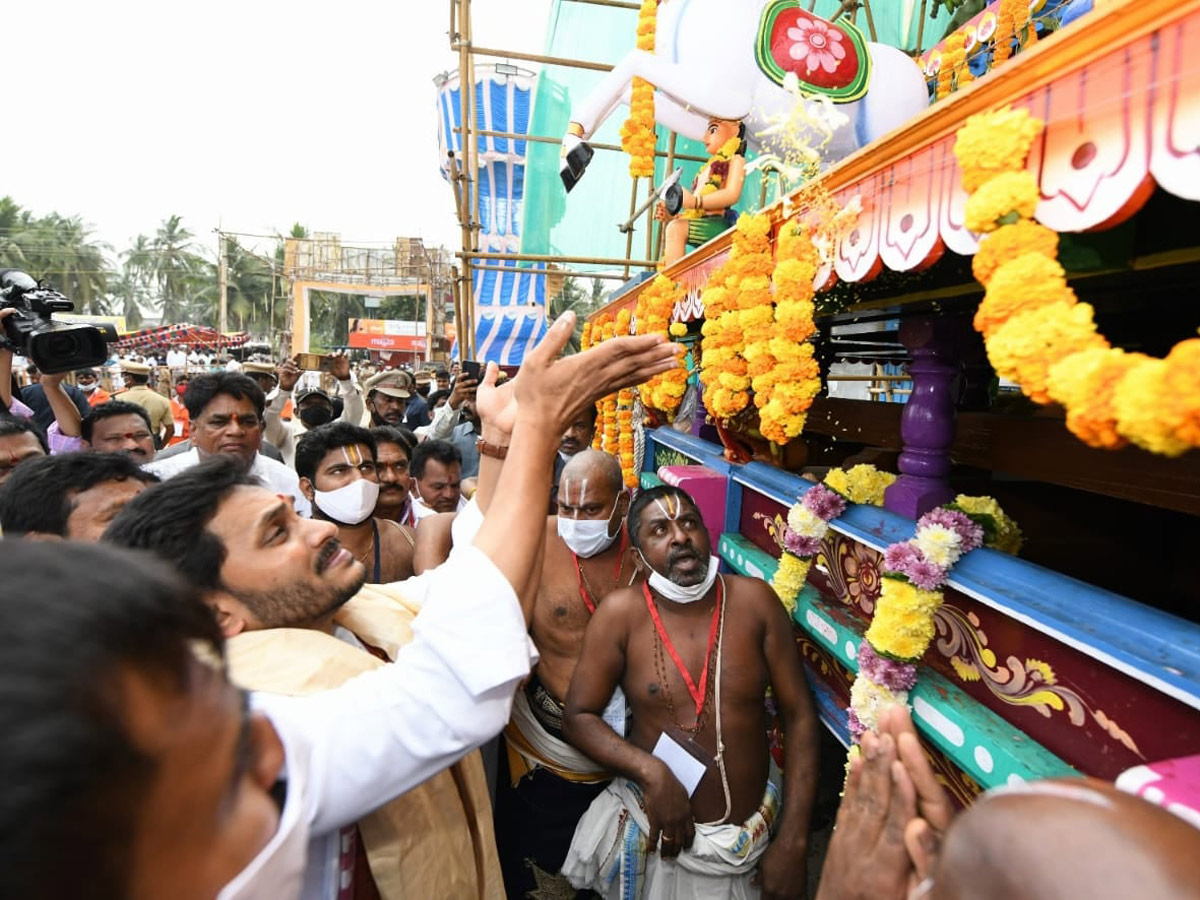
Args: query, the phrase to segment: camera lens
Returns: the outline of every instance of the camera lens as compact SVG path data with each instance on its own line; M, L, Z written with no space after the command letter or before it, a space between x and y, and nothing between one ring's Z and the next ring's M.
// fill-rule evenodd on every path
M78 337L72 332L52 333L46 342L48 354L57 359L71 359L79 355L82 349Z

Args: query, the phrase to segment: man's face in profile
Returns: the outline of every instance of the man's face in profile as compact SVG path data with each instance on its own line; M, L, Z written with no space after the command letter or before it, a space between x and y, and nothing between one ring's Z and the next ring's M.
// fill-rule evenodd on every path
M279 809L269 792L282 770L283 752L278 737L264 716L249 714L244 693L231 686L221 671L196 659L190 664L187 684L181 686L151 673L130 669L118 677L126 726L131 742L148 761L148 781L139 797L139 811L129 852L128 896L134 900L210 900L260 853L274 835L279 825Z

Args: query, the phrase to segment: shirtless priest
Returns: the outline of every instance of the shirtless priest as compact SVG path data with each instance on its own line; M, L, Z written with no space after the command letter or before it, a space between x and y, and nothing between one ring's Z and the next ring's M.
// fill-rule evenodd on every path
M641 581L632 561L623 523L629 502L618 460L611 454L587 448L574 454L564 465L557 485L558 513L547 518L543 562L530 631L540 657L535 670L515 698L512 717L504 733L506 751L495 806L496 837L507 893L512 900L543 896L572 897L575 890L558 874L580 817L607 784L612 774L567 743L562 734L563 705L578 659L585 629L598 606L616 589ZM608 708L608 720L623 729L626 702L619 692Z
M568 693L564 731L569 742L618 776L594 801L578 825L562 871L577 888L589 887L609 900L664 897L731 898L799 898L805 896L808 822L815 790L817 733L811 700L787 616L772 590L762 580L719 574L706 528L690 496L675 487L659 486L641 493L631 506L626 524L638 567L647 574L647 584L610 594L591 619ZM771 687L784 731L786 781L772 765L768 749L765 694ZM601 717L617 686L625 691L632 717L631 733L623 739Z

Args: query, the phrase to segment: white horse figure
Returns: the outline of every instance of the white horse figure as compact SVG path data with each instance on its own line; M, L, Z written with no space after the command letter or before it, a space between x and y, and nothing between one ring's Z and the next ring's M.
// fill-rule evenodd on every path
M820 108L832 99L841 113L825 133L811 135L825 161L837 160L902 125L929 105L925 78L916 62L897 49L865 40L846 20L830 23L802 10L797 0L661 0L658 10L654 54L637 49L626 55L583 102L573 109L568 134L564 137L561 177L568 192L580 178L593 152L586 141L622 102L628 104L632 77L641 77L655 86L655 117L658 123L687 138L702 140L709 119L744 120L748 141L763 151L786 156L799 136L783 134L777 123L787 119L797 101L812 105L814 120L830 121ZM794 72L808 100L782 85L795 81Z

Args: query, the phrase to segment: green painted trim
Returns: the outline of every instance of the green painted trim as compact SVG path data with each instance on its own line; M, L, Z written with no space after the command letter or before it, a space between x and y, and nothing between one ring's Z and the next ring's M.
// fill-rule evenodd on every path
M1020 780L1027 781L1050 777L1079 776L1079 772L1060 758L994 713L939 674L921 665L918 683L909 698L916 727L929 741L985 789ZM857 653L863 630L859 621L824 600L812 585L806 585L799 597L794 621L850 671L858 672Z
M841 19L833 26L848 36L859 58L859 69L853 81L841 88L827 88L813 84L800 77L799 82L802 90L826 96L835 103L849 103L861 99L869 90L872 62L866 40L861 30L846 19ZM755 44L755 57L760 70L778 85L782 86L787 73L776 61L770 51L770 34L779 15L786 10L796 9L796 0L774 0L766 6L761 14Z
M662 485L662 481L655 472L645 471L640 472L640 486L643 490Z
M928 740L985 789L1008 783L1013 780L1080 775L1077 770L990 710L942 676L922 664L917 685L909 697L917 727ZM793 621L852 672L858 672L857 653L864 629L860 621L825 600L811 584L806 584L799 597ZM778 561L738 533L723 533L718 542L718 555L738 574L770 580L778 567Z
M721 535L718 544L718 555L738 574L750 577L760 578L768 582L772 580L778 567L778 561L755 545L739 533L726 532Z

